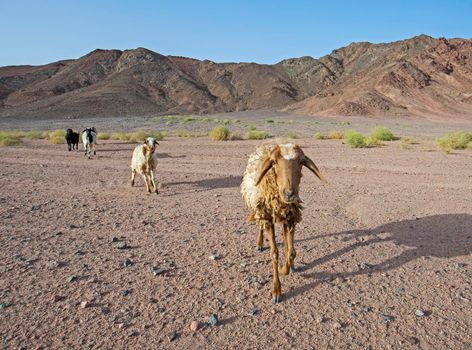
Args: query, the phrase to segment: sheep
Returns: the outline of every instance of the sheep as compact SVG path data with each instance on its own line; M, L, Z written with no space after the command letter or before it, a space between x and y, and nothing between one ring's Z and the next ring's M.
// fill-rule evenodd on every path
M93 127L89 128L87 128L83 130L82 135L82 139L84 147L85 156L87 156L90 160L90 155L93 150L93 155L96 155L95 144L96 146L97 134L96 129Z
M272 302L277 303L281 301L281 288L278 269L278 249L276 244L274 223L280 223L285 246L285 265L282 266L281 273L287 275L294 270L294 263L296 252L293 246L295 227L302 219L301 212L302 207L299 195L299 186L302 174L301 170L304 165L315 174L322 182L326 181L313 161L307 157L298 145L289 143L287 144L264 144L258 147L255 152L250 155L241 185L241 192L247 208L251 209L248 219L249 223L256 221L258 225L257 250L262 252L263 246L263 236L264 230L270 246L270 255L272 260L273 274Z
M66 130L66 134L65 138L68 145L68 151L74 150L74 149L78 150L79 136L79 134L73 131L73 130L69 128Z
M155 151L156 145L159 145L155 138L149 137L143 141L145 142L134 149L131 164L131 186L134 186L136 172L141 174L146 184L147 190L149 193L154 192L158 195L158 189L155 180L154 176L155 170L157 164L157 160L154 153Z

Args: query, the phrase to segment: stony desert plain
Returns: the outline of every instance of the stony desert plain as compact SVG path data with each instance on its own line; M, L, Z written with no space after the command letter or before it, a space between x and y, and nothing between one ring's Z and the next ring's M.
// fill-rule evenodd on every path
M296 273L282 277L282 302L273 306L270 296L272 270L268 251L256 252L256 226L245 223L247 214L239 190L248 155L263 141L251 140L214 141L205 136L213 122L158 118L95 118L69 119L1 118L0 129L20 130L81 129L93 125L101 132L144 130L165 130L169 133L157 147L159 194L148 194L140 177L135 187L130 186L130 160L135 143L100 139L96 157L87 159L81 150L68 152L65 144L52 144L46 140L26 140L19 146L0 148L0 332L3 349L136 349L472 349L472 150L457 150L447 155L435 148L434 139L452 130L472 130L472 123L442 123L410 118L380 119L359 117L333 118L309 117L264 111L217 115L211 117L229 119L228 129L242 136L251 124L275 137L284 137L289 133L318 166L328 182L324 183L305 170L300 190L305 209L295 235ZM381 147L354 149L337 140L314 140L313 133L320 131L355 129L366 133L376 125L388 126L398 137L412 136L417 142L403 149L400 140L387 142ZM197 137L176 137L182 129ZM277 241L282 244L280 231L277 226Z

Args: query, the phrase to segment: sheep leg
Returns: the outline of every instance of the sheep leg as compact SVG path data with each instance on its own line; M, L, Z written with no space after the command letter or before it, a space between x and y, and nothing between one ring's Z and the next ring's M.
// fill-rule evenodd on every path
M286 223L283 223L283 232L285 243L285 256L286 262L281 271L285 275L287 275L294 272L294 261L296 257L296 252L293 246L293 242L295 229L295 225L290 225Z
M135 181L136 170L134 169L132 169L131 180L131 185L133 188Z
M265 223L265 229L266 233L270 246L270 253L272 261L273 271L273 278L272 301L273 303L277 303L281 301L281 288L278 271L278 250L275 239L275 231L273 223Z
M262 252L263 250L263 235L264 229L263 224L259 223L258 226L258 233L256 245L256 249L257 251Z
M153 189L153 193L154 191L157 195L158 194L158 190L155 180L154 172L152 169L150 172L150 178Z
M284 275L288 275L290 272L289 253L289 247L288 238L289 234L285 223L281 223L282 233L283 238L284 242L284 253L286 262L285 263L282 267L280 272Z
M151 190L148 178L148 175L146 174L142 174L143 179L146 185L147 190L150 194L151 192Z

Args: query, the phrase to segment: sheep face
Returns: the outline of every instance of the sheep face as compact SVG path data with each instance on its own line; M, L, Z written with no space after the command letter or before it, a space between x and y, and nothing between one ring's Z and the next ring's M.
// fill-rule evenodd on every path
M295 203L300 201L299 194L299 186L302 175L302 167L305 166L311 170L320 180L325 181L313 161L305 155L299 146L291 144L283 144L275 147L271 153L269 158L264 161L256 184L258 185L270 169L273 169L280 197L285 203Z
M152 154L154 153L156 145L159 145L155 138L149 137L144 140L144 144L143 151L145 156L147 153Z

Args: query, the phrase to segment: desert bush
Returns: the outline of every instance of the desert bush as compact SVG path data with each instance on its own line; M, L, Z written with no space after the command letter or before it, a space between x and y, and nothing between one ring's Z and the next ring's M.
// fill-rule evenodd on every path
M269 137L269 135L267 132L263 131L254 130L250 130L247 134L247 138L251 140L260 140L265 139Z
M257 129L256 125L248 125L247 128L249 131L252 131Z
M101 140L109 140L111 136L109 135L111 134L105 133L98 133L97 136L98 139Z
M445 153L447 154L454 150L459 149L463 149L467 148L470 142L472 142L472 133L461 131L455 132L447 134L436 141L437 147Z
M145 132L141 130L140 131L136 131L129 134L129 141L134 142L140 142L144 140L148 137L146 132Z
M415 144L417 144L416 140L412 137L406 136L407 137L402 137L401 140L400 144L400 148L405 150L408 149L409 149L410 145Z
M20 136L17 132L1 131L0 134L0 145L8 147L9 146L14 146L19 144L22 142Z
M324 139L324 135L320 132L318 132L314 134L314 138L317 140L322 140Z
M298 137L298 135L294 132L293 131L289 131L287 134L287 138L292 139L297 139Z
M375 139L382 141L391 141L395 139L394 135L393 134L388 128L384 127L377 127L373 129L369 135L370 138Z
M360 133L354 130L349 130L344 133L344 142L354 148L361 148L366 147L365 137Z
M129 135L127 133L123 132L116 132L111 134L111 139L115 140L124 141L129 141Z
M383 145L382 141L376 138L373 138L372 136L369 136L365 137L365 146L368 147L378 147Z
M42 131L37 131L33 130L25 133L24 137L28 139L44 139L48 138L48 132Z
M56 144L62 144L66 142L65 139L66 131L61 129L57 129L49 133L48 138L51 143Z
M271 124L269 123L274 123L274 120L270 119L266 119L265 122Z
M230 135L230 133L229 129L228 129L222 125L218 125L220 126L217 126L210 131L208 135L211 139L215 141L219 141L228 140Z
M334 130L328 132L328 139L343 139L343 135L344 136L342 132Z

